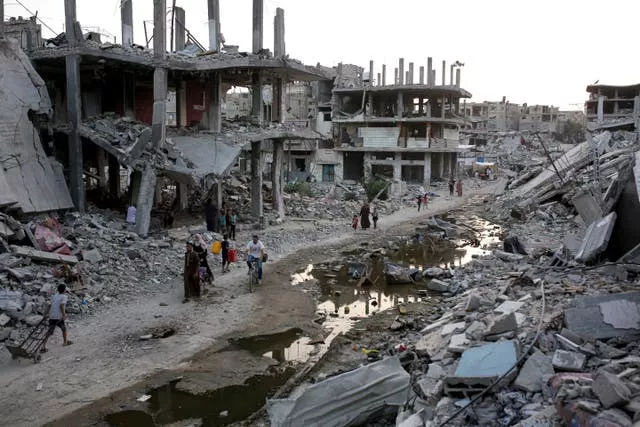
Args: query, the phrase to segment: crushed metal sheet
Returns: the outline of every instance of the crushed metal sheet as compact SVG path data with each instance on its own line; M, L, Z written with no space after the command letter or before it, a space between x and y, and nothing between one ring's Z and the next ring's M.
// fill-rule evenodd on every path
M267 401L267 407L272 427L294 426L319 427L334 427L345 426L385 405L400 406L405 403L410 389L410 376L402 367L397 357L390 357L385 359L343 374L335 376L309 387L297 399L276 399Z
M598 304L603 318L603 322L612 326L618 329L640 329L640 311L637 303L629 301L619 300L617 301L609 301Z

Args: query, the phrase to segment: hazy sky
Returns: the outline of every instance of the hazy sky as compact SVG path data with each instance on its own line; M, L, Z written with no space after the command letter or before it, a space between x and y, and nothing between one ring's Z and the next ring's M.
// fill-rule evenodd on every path
M426 65L427 57L432 55L437 73L437 81L441 82L441 62L459 60L466 64L462 70L462 86L473 94L472 101L499 100L503 96L514 103L552 104L565 109L582 109L586 97L585 86L597 81L610 84L631 84L640 82L640 56L636 53L637 38L634 20L640 13L640 0L609 0L605 2L589 0L461 0L454 1L410 0L264 0L264 45L273 51L273 19L276 7L285 9L287 54L308 64L335 65L339 62L352 63L368 68L369 59L375 60L375 73L380 72L382 63L387 63L387 81L391 82L399 57L405 57L405 63L414 62L416 67ZM222 31L228 44L239 45L242 51L251 50L252 0L220 0ZM83 27L98 27L121 40L119 0L77 0L78 18ZM64 0L5 0L5 16L29 15L17 1L36 13L56 32L63 32ZM177 5L186 9L186 26L204 45L208 44L206 0L177 0ZM153 20L153 0L133 0L135 43L144 44L143 21ZM53 35L48 29L42 28L46 38ZM173 0L167 0L168 8Z

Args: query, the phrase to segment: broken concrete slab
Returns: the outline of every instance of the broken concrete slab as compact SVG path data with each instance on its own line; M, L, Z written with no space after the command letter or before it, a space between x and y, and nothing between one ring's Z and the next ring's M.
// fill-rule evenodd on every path
M540 392L548 379L555 374L551 358L551 357L545 355L537 349L527 360L520 371L518 376L514 382L514 386L519 389L529 392Z
M462 353L469 347L470 343L466 336L463 332L462 334L455 334L451 336L449 345L447 350L452 353Z
M448 324L444 326L441 332L441 336L446 336L454 333L459 332L464 330L466 326L466 322L458 322L456 323Z
M593 260L600 254L606 250L618 215L614 212L612 212L608 215L600 220L594 222L588 227L582 244L576 256L576 260L579 262L588 262Z
M600 312L603 318L603 322L617 329L640 329L640 310L638 304L632 301L620 300L616 300L614 301L608 301L600 303L599 306Z
M457 291L458 285L440 280L435 278L431 279L427 285L427 288L432 291L444 293L445 292L453 292Z
M516 344L512 341L502 341L472 348L465 350L452 376L447 377L446 381L447 389L452 391L461 385L472 386L488 386L501 376L507 373L517 362L517 351Z
M607 408L623 406L629 402L632 396L632 393L628 386L620 379L615 375L605 371L601 371L595 374L592 386L593 392L599 399L605 408Z
M555 350L552 361L553 367L558 370L562 371L579 372L583 370L586 363L586 355L576 352L561 350Z
M486 331L485 336L501 334L507 332L511 332L517 330L518 325L517 320L515 313L511 312L511 313L501 315L493 319L491 323L488 327Z
M565 320L567 328L588 339L603 339L626 336L640 335L640 327L624 328L617 327L615 325L632 326L628 320L620 318L621 313L634 319L638 318L631 303L635 304L637 308L640 303L640 292L623 293L577 297L572 302L573 307L565 310ZM621 308L620 312L616 313L617 308ZM618 301L613 305L607 303ZM605 313L607 317L607 323L604 317Z
M481 297L477 294L475 293L471 293L468 298L467 302L465 306L465 311L474 311L481 307L482 301Z
M425 335L418 340L415 345L415 349L416 353L420 356L428 356L432 357L439 351L443 348L445 343L445 339L441 335L437 333L433 333L431 334Z
M524 304L523 302L509 301L505 301L496 308L495 307L494 312L502 314L509 314L509 313L518 311Z
M3 327L7 325L11 319L10 318L10 317L3 313L1 314L0 315L0 327Z
M14 254L17 255L30 258L36 261L49 262L53 263L57 263L78 264L78 258L74 256L63 255L59 254L46 252L33 249L27 247L19 246L13 246L12 244L11 248Z
M604 216L602 208L597 201L591 192L583 191L574 196L572 200L574 206L587 227L596 221L600 220Z

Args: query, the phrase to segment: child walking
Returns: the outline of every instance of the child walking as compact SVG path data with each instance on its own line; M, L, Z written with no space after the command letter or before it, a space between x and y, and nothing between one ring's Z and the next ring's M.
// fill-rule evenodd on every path
M352 219L352 228L355 230L357 230L359 221L359 219L357 215L354 215Z

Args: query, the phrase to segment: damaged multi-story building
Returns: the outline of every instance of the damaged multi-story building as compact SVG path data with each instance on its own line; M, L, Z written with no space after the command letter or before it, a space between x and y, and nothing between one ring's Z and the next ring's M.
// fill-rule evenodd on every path
M400 59L396 69L393 84L386 85L386 64L376 80L372 61L367 74L361 67L339 65L333 92L333 137L335 148L332 153L334 163L325 163L324 168L331 169L337 180L356 180L374 175L383 176L392 180L392 192L403 192L403 184L412 183L428 186L433 179L446 179L456 171L458 154L461 150L459 132L464 123L460 110L460 99L472 97L470 93L460 87L460 63L456 62L451 68L450 83L446 84L446 61L442 63L441 85L437 83L433 60L429 57L427 67L421 66L418 71L411 62L405 70L405 59Z
M49 120L37 121L46 154L58 161L65 172L73 206L82 211L94 183L101 197L122 198L122 171L129 171L131 178L126 200L138 207L137 231L146 234L164 182L170 181L177 189L181 207L186 208L192 187L202 185L222 204L220 177L233 168L244 146L251 146L252 184L252 215L257 219L263 215L262 190L262 141L270 140L273 147L273 173L274 211L283 212L281 167L286 139L319 138L313 131L284 125L286 113L286 87L288 83L327 79L323 69L308 66L286 56L284 34L284 11L278 8L274 21L275 40L273 53L263 47L263 4L261 0L253 1L253 50L249 53L238 52L237 47L223 44L218 0L208 0L210 29L208 50L195 39L186 27L184 8L175 7L174 45L167 47L166 0L154 0L153 50L133 43L133 0L122 0L122 44L104 43L83 34L76 17L75 2L69 0L65 2L66 31L43 47L33 39L24 47L35 69L26 70L25 74L38 83L35 87L52 100ZM252 108L251 127L227 128L221 115L225 94L232 86L249 88L253 106L261 106L265 85L271 85L273 96L270 109ZM169 92L175 92L175 112L169 112L176 127L167 128L167 101ZM41 211L71 207L70 203L60 206L52 201L66 199L50 191L51 203L43 203ZM44 182L23 180L16 194L26 194ZM42 154L30 153L33 159L42 158ZM31 142L22 138L21 143L27 147Z
M633 131L640 128L640 84L636 84L627 86L618 86L599 84L588 85L586 90L589 94L589 97L585 104L588 127L592 129L621 129Z
M461 113L468 122L468 129L480 132L496 131L500 132L511 131L516 131L519 129L520 105L508 102L504 96L501 101L494 102L486 101L482 102L464 103L461 107Z

